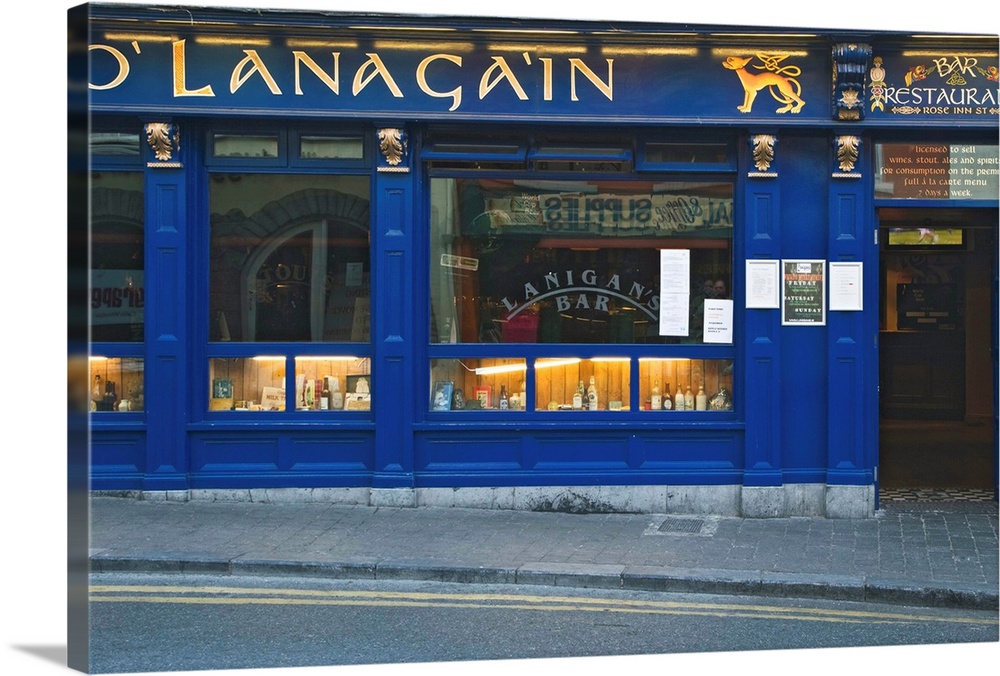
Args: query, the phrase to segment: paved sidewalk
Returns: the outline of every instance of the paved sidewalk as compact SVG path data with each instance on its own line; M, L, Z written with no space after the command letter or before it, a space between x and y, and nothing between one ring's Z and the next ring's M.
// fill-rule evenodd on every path
M707 516L537 513L505 510L347 506L314 503L188 502L145 501L130 498L96 497L91 500L91 564L93 572L128 571L325 576L330 578L427 580L708 593L739 593L989 609L998 609L998 503L886 502L874 518L855 520L805 518L749 519Z

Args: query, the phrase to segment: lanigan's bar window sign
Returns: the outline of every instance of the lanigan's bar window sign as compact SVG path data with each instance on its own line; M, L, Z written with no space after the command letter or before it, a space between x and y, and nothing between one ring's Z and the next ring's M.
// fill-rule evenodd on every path
M89 120L89 347L90 489L200 498L266 489L275 500L307 489L320 500L399 505L451 504L549 509L567 494L580 511L871 518L885 482L921 472L996 487L996 459L986 451L957 460L935 452L894 456L887 421L997 424L994 373L998 164L997 36L699 25L282 11L95 3L70 10L87 53L85 117Z

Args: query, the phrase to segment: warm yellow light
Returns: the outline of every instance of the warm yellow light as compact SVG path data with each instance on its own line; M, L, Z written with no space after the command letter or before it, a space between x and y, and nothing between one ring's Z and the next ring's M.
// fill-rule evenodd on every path
M374 43L375 48L381 50L402 50L456 52L472 52L475 48L474 44L459 42L422 42L399 40L379 40Z
M267 38L234 36L235 37L211 36L199 36L194 38L195 42L202 44L225 45L234 45L249 46L266 47L271 45L271 40Z
M292 48L332 48L355 49L360 45L357 41L333 41L315 40L293 39L286 40L286 46Z
M484 367L479 367L474 369L474 373L477 375L489 375L514 372L522 371L526 371L527 367L525 363L516 363L514 364L506 364Z
M252 357L252 360L257 361L284 361L286 357L282 356L276 356L260 355Z
M533 52L548 53L585 54L587 50L586 46L564 45L548 45L515 43L499 43L486 45L489 51Z
M631 46L605 46L601 48L602 55L620 55L661 56L665 55L676 56L697 56L698 52L698 48L670 47L653 47Z
M547 368L571 365L576 364L582 361L580 358L566 358L564 359L553 359L536 361L535 366L536 369L543 368Z
M89 357L89 361L107 361L109 358L105 356L94 355L90 355Z
M352 356L300 356L296 357L296 361L354 361L358 360L358 357Z
M109 33L104 34L105 39L110 40L136 41L153 42L174 42L178 40L178 36L172 35L137 33Z

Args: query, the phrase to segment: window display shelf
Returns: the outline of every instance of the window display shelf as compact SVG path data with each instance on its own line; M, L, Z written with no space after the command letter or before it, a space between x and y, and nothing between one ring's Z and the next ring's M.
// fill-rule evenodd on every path
M251 357L214 357L209 360L209 411L284 411L293 406L295 411L368 411L371 407L371 383L370 360L364 357L348 356L301 356L295 358L295 390L290 403L287 391L286 356L259 355Z
M725 359L639 358L637 372L635 361L628 357L548 357L532 359L504 358L444 358L431 360L428 411L498 411L577 412L600 411L623 413L634 411L733 411L733 361Z

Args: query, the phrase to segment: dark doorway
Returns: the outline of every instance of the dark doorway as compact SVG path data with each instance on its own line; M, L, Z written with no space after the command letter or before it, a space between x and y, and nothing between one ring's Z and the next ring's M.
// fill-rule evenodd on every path
M880 272L879 403L880 407L879 482L881 491L900 489L941 489L995 491L997 462L995 382L996 360L996 306L997 212L993 209L884 209L880 211Z

